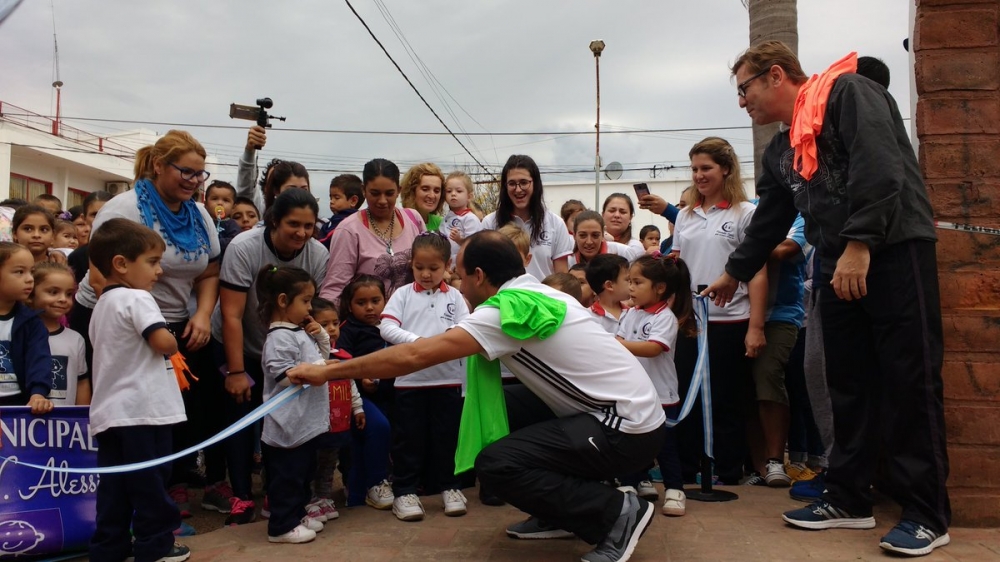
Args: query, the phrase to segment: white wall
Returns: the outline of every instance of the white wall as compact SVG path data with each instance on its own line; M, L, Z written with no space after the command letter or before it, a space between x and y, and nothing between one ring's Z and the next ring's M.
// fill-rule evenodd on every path
M662 216L654 215L651 211L638 209L633 183L646 183L652 194L659 196L674 204L680 201L681 193L692 183L686 174L679 174L674 177L642 180L644 181L630 180L601 181L599 202L603 205L604 199L614 193L623 193L628 195L637 209L633 222L633 235L638 236L639 230L644 226L650 224L656 225L665 237L668 223ZM587 182L544 182L544 199L547 207L558 215L562 204L569 199L578 199L588 208L593 208L595 201L595 187L593 181ZM748 179L743 182L749 196L754 193L753 179ZM602 209L597 208L598 213Z

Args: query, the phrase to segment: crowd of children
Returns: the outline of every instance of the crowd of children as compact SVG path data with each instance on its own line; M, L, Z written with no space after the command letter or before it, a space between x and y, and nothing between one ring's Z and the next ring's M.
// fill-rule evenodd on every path
M719 267L728 246L711 247L719 241L692 239L690 223L735 218L743 226L754 208L732 189L740 184L737 161L717 158L717 151L734 157L726 141L708 139L691 153L695 188L686 195L692 210L679 217L675 206L663 213L678 223L679 238L662 238L659 228L646 225L633 237L634 202L627 194L612 194L598 213L573 200L562 206L561 217L544 208L541 175L530 156L511 156L507 185L501 187L497 212L482 218L473 205L474 186L466 173L443 174L433 164L413 168L403 179L410 192L400 189L399 173L391 162L378 159L366 166L364 179L349 174L333 178L329 187L331 218L321 219L303 167L294 163L271 161L262 183L264 210L244 187L217 180L205 186L201 201L220 241L221 289L212 324L211 344L219 372L197 372L198 377L219 378L220 420L229 424L289 385L285 372L296 364L346 360L448 331L470 313L454 271L461 241L484 228L496 228L514 242L528 271L579 301L603 329L636 356L652 380L668 418L676 418L690 378L690 348L696 331L691 292ZM126 218L103 220L91 237L90 228L109 195L99 191L65 215L51 195L32 202L3 202L15 208L9 242L0 242L0 404L27 404L41 415L61 404L91 404L92 433L100 434L100 466L155 459L178 448L163 433L188 418L176 362L162 359L178 353L178 340L148 292L164 273L160 263L165 246L163 235ZM306 543L340 514L333 500L336 468L342 472L348 506L367 504L409 522L425 517L421 496L439 492L446 516L466 514L469 478L455 474L454 458L466 380L464 361L454 361L391 380L340 381L305 389L289 404L266 416L259 433L245 432L231 439L224 454L206 458L223 480L207 485L202 506L228 514L227 524L247 524L258 516L251 488L251 453L262 457L268 541L282 543ZM185 560L188 550L172 540L189 508L167 491L171 469L163 468L103 478L98 495L98 527L91 554L113 560L128 553L169 552L165 560ZM663 515L685 514L684 483L700 477L683 458L691 447L679 431L670 433L650 472L608 475L648 498L659 498L653 479L664 482ZM78 283L89 269L107 279L85 337L64 326ZM349 243L368 244L378 242L370 274L356 263L342 289L319 296L334 264L327 261ZM793 473L804 478L821 471L822 451L813 444L797 460ZM754 463L735 459L739 472L714 473L728 484L754 474ZM406 255L405 284L388 272L399 253ZM721 319L747 312L760 304L749 302L719 312ZM90 377L126 363L137 366L127 375ZM709 338L736 344L734 337L709 326ZM798 424L808 424L808 405L795 404ZM400 191L416 212L395 210ZM387 223L371 208L388 204ZM483 504L496 505L488 490L479 490ZM724 423L725 439L739 440ZM745 446L734 445L738 455L747 456Z

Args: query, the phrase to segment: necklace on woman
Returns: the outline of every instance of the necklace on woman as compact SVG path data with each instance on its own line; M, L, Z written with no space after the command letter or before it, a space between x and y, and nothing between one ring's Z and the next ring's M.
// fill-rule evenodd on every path
M367 218L373 233L385 244L387 253L391 256L393 255L392 244L392 236L394 228L395 211L392 212L387 230L383 232L377 226L371 214L370 209L366 209Z

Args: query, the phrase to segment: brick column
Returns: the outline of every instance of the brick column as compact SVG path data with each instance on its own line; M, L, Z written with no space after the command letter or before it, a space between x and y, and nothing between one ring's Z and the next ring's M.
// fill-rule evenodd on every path
M914 36L915 72L918 95L916 124L920 147L920 161L937 220L1000 227L1000 43L998 39L1000 0L916 0L917 7ZM1000 526L1000 302L1000 237L939 230L938 255L945 337L944 388L951 472L949 481L955 526Z

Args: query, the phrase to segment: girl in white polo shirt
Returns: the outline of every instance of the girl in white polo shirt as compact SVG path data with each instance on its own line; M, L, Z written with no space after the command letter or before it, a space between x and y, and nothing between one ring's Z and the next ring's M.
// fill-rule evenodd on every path
M743 475L743 462L748 454L746 420L755 408L751 360L764 345L763 329L767 295L766 267L748 284L741 283L731 302L724 307L710 306L707 332L711 378L715 464L714 476L726 484L737 484ZM747 199L740 176L739 161L731 145L722 138L709 137L696 144L690 151L693 186L685 195L686 208L677 215L671 252L684 259L691 272L691 291L697 291L699 286L710 284L722 274L728 257L743 240L755 208ZM696 408L686 422L678 426L678 440L685 479L695 480L703 449L703 433L700 408ZM686 388L690 382L698 352L695 338L679 338L676 363L681 388Z
M675 419L678 413L680 401L674 357L674 351L679 330L688 336L697 335L690 287L690 274L684 262L669 256L662 256L658 254L640 257L629 268L629 294L635 306L622 314L616 337L638 360L652 380L660 402L668 418ZM661 510L665 516L684 516L686 499L683 489L683 480L674 429L668 428L662 449L657 456L665 490L665 500ZM625 485L639 484L639 488L652 488L651 483L647 482L644 474L625 477Z
M462 388L465 378L464 363L456 359L395 379L395 419L393 425L393 513L402 521L415 521L424 517L422 504L416 494L421 477L428 465L437 468L445 515L458 516L466 514L466 499L460 490L461 482L454 472L454 461L463 401ZM411 287L400 288L391 296L382 313L379 328L384 340L391 344L401 344L444 333L470 314L461 293L443 282L443 278L450 265L451 247L447 238L437 232L425 232L414 240L411 251L413 272L415 281Z

